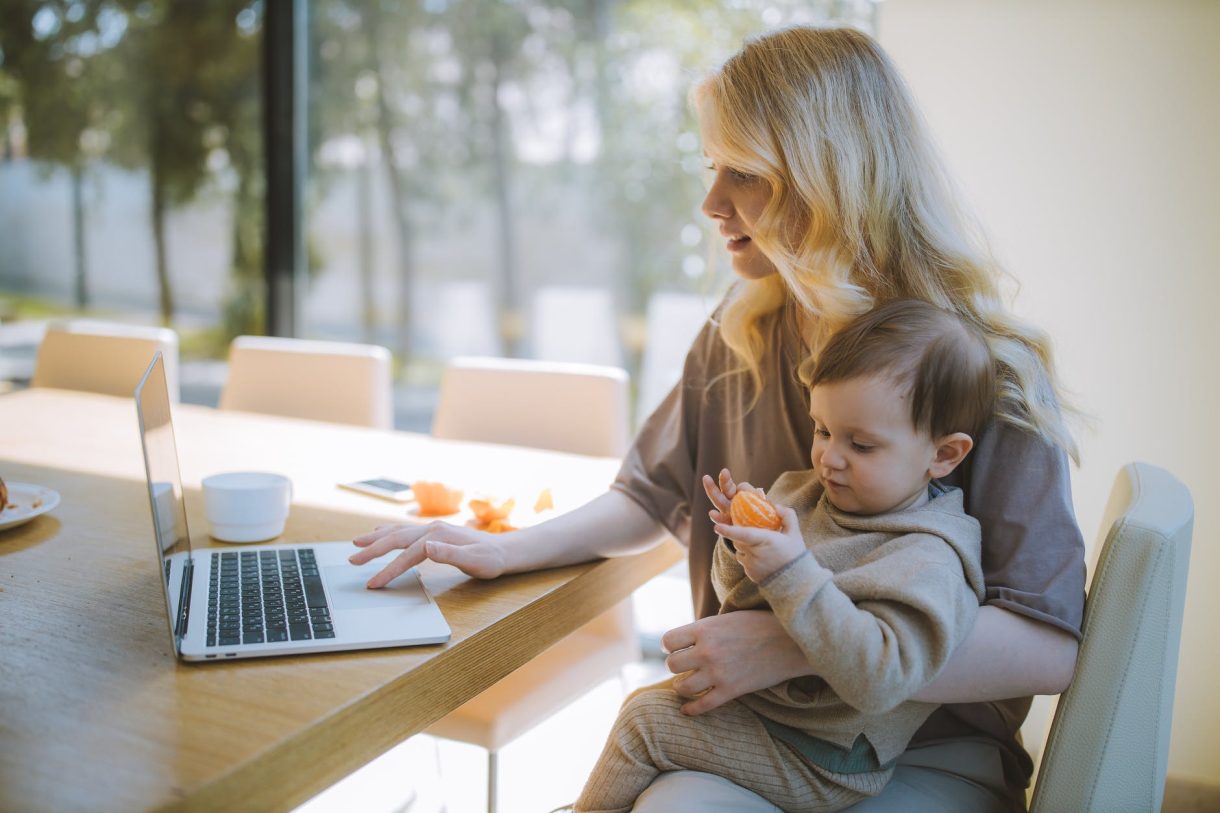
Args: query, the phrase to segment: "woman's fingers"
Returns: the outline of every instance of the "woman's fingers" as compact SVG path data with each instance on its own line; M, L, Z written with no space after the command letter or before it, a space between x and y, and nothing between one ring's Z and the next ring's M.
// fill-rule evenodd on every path
M697 622L693 622L667 631L662 637L661 642L664 649L670 653L676 653L681 650L686 649L694 645L696 641L696 628Z
M410 525L385 526L354 540L355 544L363 548L349 556L349 561L359 566L397 549L403 549L402 553L369 580L367 586L374 589L383 587L399 575L426 559L453 565L474 578L490 579L502 575L506 566L503 551L492 535L468 528L435 521L424 526Z
M712 687L706 691L700 694L689 702L680 707L681 712L689 716L696 716L712 710L735 698L730 692L716 687Z
M472 577L483 579L493 579L503 574L504 562L498 548L489 543L452 544L434 539L428 539L424 543L427 558L436 562L455 566Z
M403 573L423 560L422 549L424 545L418 544L406 550L370 579L365 585L371 589L378 589L383 587Z
M363 548L350 556L348 560L354 564L364 564L395 549L406 548L430 530L432 526L400 525L381 526L369 533L356 538L353 541L356 546Z

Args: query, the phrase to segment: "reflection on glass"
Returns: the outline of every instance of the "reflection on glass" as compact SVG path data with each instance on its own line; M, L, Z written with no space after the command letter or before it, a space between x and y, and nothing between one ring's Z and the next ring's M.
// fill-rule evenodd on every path
M0 18L0 321L91 311L114 320L170 324L180 330L184 357L224 354L227 334L258 331L262 314L262 155L259 80L263 2L186 3L169 0L135 2L4 3Z
M180 525L176 503L180 498L180 494L175 493L174 485L168 482L155 482L151 485L152 495L152 503L156 532L162 552L168 554L174 552L173 548L185 535L183 527Z
M570 4L539 0L509 3L450 0L389 4L366 0L319 0L311 5L310 122L314 134L307 227L314 266L301 323L318 337L345 337L386 344L421 371L457 352L544 356L577 350L569 343L546 341L564 325L539 325L554 298L590 303L588 314L562 308L564 316L598 335L581 336L583 361L616 360L632 367L644 341L644 313L657 291L684 291L714 299L728 279L727 263L709 249L701 203L702 149L686 96L693 79L737 49L745 36L778 25L836 19L870 27L874 3L797 0L739 0L733 3L662 0ZM601 318L605 303L611 303L612 319Z

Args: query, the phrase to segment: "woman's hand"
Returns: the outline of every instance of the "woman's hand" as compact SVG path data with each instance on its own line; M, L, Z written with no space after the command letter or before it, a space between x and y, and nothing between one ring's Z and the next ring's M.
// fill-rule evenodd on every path
M374 531L353 540L355 545L364 549L349 557L350 562L357 565L364 564L397 549L403 549L400 554L367 582L367 587L374 589L383 587L395 578L426 559L455 566L471 577L493 580L506 571L506 557L500 540L508 534L494 534L437 521L424 525L399 524L378 526Z
M679 676L672 683L676 692L693 700L681 706L683 713L690 715L702 714L738 697L812 672L810 664L775 616L770 611L738 611L702 619L667 632L662 639L662 645L671 653L665 661L668 669Z

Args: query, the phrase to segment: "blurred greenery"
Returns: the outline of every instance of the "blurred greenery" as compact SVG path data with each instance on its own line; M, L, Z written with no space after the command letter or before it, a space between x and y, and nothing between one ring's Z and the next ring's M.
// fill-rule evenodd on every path
M661 288L708 291L715 271L705 262L701 148L686 97L692 81L762 29L795 21L847 20L868 26L873 3L866 0L315 0L309 4L308 154L310 175L304 214L311 274L327 268L341 248L319 239L309 219L339 184L354 189L359 236L354 245L361 336L373 342L386 322L394 326L396 356L431 377L436 361L421 357L410 315L422 278L443 274L421 262L421 246L433 232L462 233L462 223L490 222L494 241L483 275L493 290L501 340L508 353L519 351L525 299L533 281L522 267L523 223L557 217L579 201L594 220L588 228L613 247L611 287L628 331L628 352L638 350L641 315L651 294ZM146 177L158 317L168 325L179 315L166 249L166 217L206 194L226 200L232 237L224 302L215 325L183 338L184 353L222 354L232 335L262 332L264 313L264 151L292 145L263 145L261 81L264 0L3 0L0 4L0 160L13 160L13 124L22 124L26 156L47 172L67 170L72 178L74 309L93 308L91 276L116 270L86 266L88 201L80 190L89 173L106 164L141 171ZM378 296L376 254L392 256L394 297ZM527 154L519 133L549 128L549 154ZM341 144L351 148L352 160L320 160L325 147ZM579 268L588 258L573 255L560 261Z

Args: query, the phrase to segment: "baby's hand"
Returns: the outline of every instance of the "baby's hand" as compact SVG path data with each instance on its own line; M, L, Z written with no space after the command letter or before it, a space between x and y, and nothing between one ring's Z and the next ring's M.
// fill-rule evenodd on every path
M738 525L714 519L716 532L733 542L738 560L749 578L756 583L761 582L804 553L806 549L795 512L787 506L775 506L781 523L778 530Z
M702 481L706 492L713 505L709 515L713 522L731 522L730 513L730 505L739 488L751 488L748 483L744 483L739 486L734 481L728 469L721 469L718 482L708 475L703 476Z

